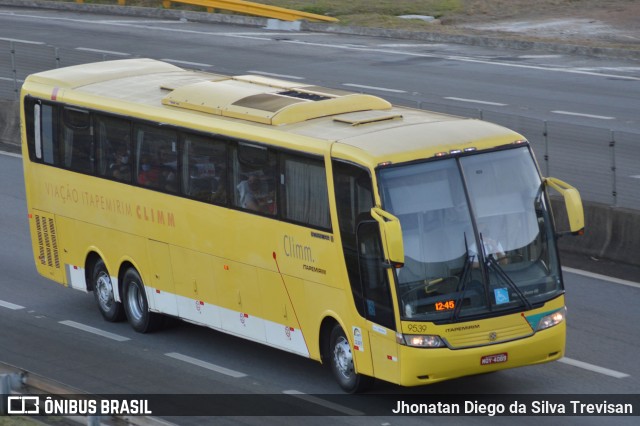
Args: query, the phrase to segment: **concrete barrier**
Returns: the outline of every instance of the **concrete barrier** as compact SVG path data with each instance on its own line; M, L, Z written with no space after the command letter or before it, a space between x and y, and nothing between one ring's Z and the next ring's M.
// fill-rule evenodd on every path
M20 148L19 102L17 101L0 100L0 148L13 152L19 152Z
M614 207L602 204L584 201L585 223L585 233L581 236L565 236L559 239L559 246L561 251L585 255L596 258L605 259L637 266L640 266L640 211ZM562 200L554 199L552 203L554 207L557 231L568 230L567 216L563 214L564 208Z

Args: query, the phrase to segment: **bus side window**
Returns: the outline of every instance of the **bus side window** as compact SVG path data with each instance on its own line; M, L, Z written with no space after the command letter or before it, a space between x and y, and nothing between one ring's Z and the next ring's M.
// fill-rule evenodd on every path
M276 153L264 147L240 142L232 151L232 185L234 189L233 205L240 208L269 215L277 215L276 188L275 182L277 158Z
M94 170L94 146L90 119L90 115L88 111L71 108L65 108L63 111L63 135L61 147L62 162L62 166L74 171L91 174Z
M371 179L367 170L348 163L334 160L332 163L336 202L343 253L356 308L362 317L366 316L364 292L362 285L356 234L359 219L371 217L369 213L374 204Z
M96 114L94 122L95 124L95 138L97 146L97 175L106 177L127 183L131 181L131 163L130 122L124 119Z
M330 230L331 225L325 166L322 159L311 158L303 156L296 156L289 154L283 154L281 182L283 186L283 194L282 198L283 206L283 216L287 219L307 225Z
M58 110L55 105L48 104L33 98L27 97L25 100L25 121L27 137L27 143L29 154L31 161L40 162L52 165L58 164L56 160L58 151L56 126L57 120L54 120Z
M136 125L135 130L135 153L136 163L135 168L136 182L140 185L166 192L177 192L178 188L178 171L177 136L174 130L146 125Z
M395 329L395 320L390 287L387 272L383 265L384 256L381 244L381 237L378 223L373 221L365 221L359 224L357 231L360 270L366 316L370 320L391 329Z
M227 144L221 141L214 140L210 137L188 134L183 138L182 163L182 192L189 197L202 201L218 204L226 204L227 200Z

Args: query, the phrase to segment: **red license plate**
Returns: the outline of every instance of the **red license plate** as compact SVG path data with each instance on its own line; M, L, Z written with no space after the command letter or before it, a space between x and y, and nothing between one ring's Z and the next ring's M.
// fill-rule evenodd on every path
M508 358L508 354L506 353L499 353L501 354L496 354L484 356L481 359L481 365L487 365L507 362Z

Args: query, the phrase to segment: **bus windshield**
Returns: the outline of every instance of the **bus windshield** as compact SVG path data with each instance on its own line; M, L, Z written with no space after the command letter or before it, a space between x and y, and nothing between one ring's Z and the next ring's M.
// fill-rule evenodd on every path
M402 319L445 323L503 314L507 311L530 309L563 293L548 203L544 195L543 186L532 156L527 145L516 148L385 168L379 170L379 181L384 209L398 217L401 222L406 263L397 272L397 287Z

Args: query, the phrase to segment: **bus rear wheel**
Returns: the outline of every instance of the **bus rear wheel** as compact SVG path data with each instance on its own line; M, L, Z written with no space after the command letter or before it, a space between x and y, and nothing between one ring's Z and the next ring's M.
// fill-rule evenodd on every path
M124 277L123 293L124 307L128 321L134 330L141 333L147 333L158 329L162 322L162 317L158 314L150 312L144 285L140 276L135 269L131 268L125 272Z
M102 259L98 259L93 266L92 275L92 283L94 295L98 308L104 319L110 322L115 322L125 320L125 313L122 303L116 301L112 282L110 276Z
M348 393L358 393L363 392L369 389L373 386L374 378L356 373L354 367L353 356L349 342L344 332L340 326L336 325L331 332L329 344L329 358L332 371L338 383L343 390Z

